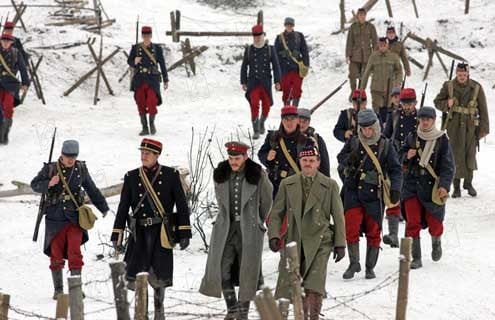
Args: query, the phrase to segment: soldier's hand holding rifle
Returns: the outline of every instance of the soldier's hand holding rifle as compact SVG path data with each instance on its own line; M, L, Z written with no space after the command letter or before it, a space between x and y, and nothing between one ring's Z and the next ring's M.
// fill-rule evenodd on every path
M49 188L54 186L58 184L60 181L60 179L58 175L56 175L52 177L48 184L48 186Z
M142 57L138 57L140 56L137 57L136 56L134 60L136 66L137 65L141 63Z
M346 140L350 138L353 134L353 131L352 130L349 130L345 131L345 138Z
M270 161L274 160L276 156L276 151L272 149L273 150L270 150L267 156L267 160Z
M448 103L448 107L449 109L452 108L453 104L454 104L454 100L453 98L449 98L447 102Z

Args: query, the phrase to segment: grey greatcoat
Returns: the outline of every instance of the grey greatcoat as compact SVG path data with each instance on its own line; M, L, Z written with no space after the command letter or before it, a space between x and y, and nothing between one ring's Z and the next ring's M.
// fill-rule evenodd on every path
M261 166L248 158L245 169L245 178L242 183L241 206L241 219L240 224L242 236L242 255L239 270L233 270L232 274L239 274L239 279L235 283L239 284L239 301L248 301L253 299L260 284L262 284L261 261L263 246L263 240L266 229L264 225L265 219L271 209L272 201L272 186ZM199 292L205 295L215 297L221 297L222 287L221 262L230 226L229 180L231 169L227 160L219 164L214 173L215 187L215 192L219 209L210 240L210 249L208 255L205 273L200 286Z
M318 172L314 179L304 209L302 205L303 194L302 189L301 174L296 174L282 180L271 211L268 232L270 239L280 237L280 230L284 217L288 213L288 228L285 239L285 243L296 242L299 250L299 257L301 257L301 248L303 248L305 260L302 269L303 287L325 295L325 286L328 261L333 247L346 247L345 228L345 222L343 212L343 207L337 183L332 179ZM290 281L286 266L284 252L279 265L279 274L275 296L277 298L290 298Z

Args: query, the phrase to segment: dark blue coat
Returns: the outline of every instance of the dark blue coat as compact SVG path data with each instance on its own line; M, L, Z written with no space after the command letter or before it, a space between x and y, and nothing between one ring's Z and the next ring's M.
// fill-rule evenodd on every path
M390 139L399 152L405 142L406 138L411 132L415 132L417 128L417 120L416 111L409 114L407 114L400 108L391 113L387 120L383 135Z
M291 59L280 38L283 34L287 45L293 56L299 61L303 61L304 65L309 67L310 61L308 50L304 35L300 32L295 31L290 33L284 31L281 35L280 33L275 40L274 45L277 54L281 69L282 75L284 75L291 71L299 71L298 65Z
M378 173L372 161L367 154L356 136L347 142L337 157L340 165L345 168L345 177L342 191L345 211L358 206L363 206L368 214L381 226L384 206L381 196L378 192ZM389 140L382 136L376 144L370 146L371 149L377 156L385 175L388 176L391 182L391 190L400 191L402 183L402 168L399 159L399 155ZM353 151L359 149L360 159L358 163L352 163L349 156Z
M54 162L49 164L45 164L41 170L31 182L31 187L35 192L47 194L47 204L45 220L45 228L44 251L46 255L50 256L51 252L50 245L52 240L60 230L68 224L72 224L79 225L78 220L78 214L75 203L68 198L64 198L66 194L62 181L50 188L48 186L50 179L57 174L56 163ZM80 205L84 202L84 190L91 201L101 213L107 212L109 208L105 199L94 183L87 169L85 162L76 160L76 164L71 168L66 168L59 162L64 176L72 193ZM81 245L85 243L88 239L88 234L86 230L83 230L83 237Z
M130 236L124 259L127 265L127 278L135 279L136 274L144 271L149 272L151 266L159 279L164 282L165 286L171 286L173 278L173 250L162 247L160 241L161 223L150 226L144 226L136 225L135 235ZM170 220L175 229L174 240L178 241L182 238L191 238L191 228L189 220L190 213L184 191L181 184L179 172L173 168L162 165L153 187L163 206L166 213L170 214ZM124 178L124 183L111 237L111 241L117 241L120 233L124 232L126 225L130 227L132 212L135 219L142 219L151 218L157 215L152 208L149 201L145 199L137 209L137 207L146 190L141 180L139 168L127 172ZM146 171L149 180L152 181L158 169L158 165L154 170Z
M280 83L280 67L274 47L267 43L261 48L257 48L252 45L248 46L245 50L243 60L241 67L240 81L242 85L247 85L246 97L249 102L250 98L249 96L252 89L260 85L264 87L270 97L271 105L273 105L272 88L272 70L273 72L273 83Z
M418 137L416 132L409 134L401 150L401 155L406 168L405 172L404 185L402 199L405 200L412 197L417 196L422 205L436 218L440 221L443 221L445 214L445 205L440 206L432 202L431 198L434 179L427 170L419 166L419 162L420 158L418 154L411 159L407 159L407 152L412 148L417 150L417 143L419 143L420 148L423 149L425 145L425 141ZM439 178L439 187L443 187L448 191L453 180L455 172L455 165L452 150L447 136L445 133L442 137L438 138L432 155L429 162L432 167Z
M268 176L273 186L273 197L275 197L282 179L283 179L296 173L295 172L287 160L283 153L279 143L280 139L283 139L289 153L297 165L298 169L300 169L298 154L304 147L307 143L307 138L304 134L300 133L298 128L295 133L289 136L283 133L283 128L276 131L268 131L264 143L258 151L258 157L260 161L268 170ZM268 162L267 158L269 151L272 149L276 151L276 158Z
M140 44L133 45L129 54L128 61L128 65L136 69L135 71L132 83L132 91L136 92L136 91L144 81L154 90L158 98L158 105L162 105L162 100L160 90L160 83L163 77L163 82L167 83L169 80L162 48L157 44L152 44L148 49L154 57L160 68L159 72L158 66L154 63L152 61L142 48ZM137 65L133 64L136 57L142 57L141 62Z
M314 128L313 127L309 127L305 133L306 136L311 140L316 143L316 147L318 148L320 155L320 166L319 171L325 175L329 177L330 177L330 165L329 156L325 141L324 140L320 134L316 133Z
M28 68L29 62L29 56L25 50L20 39L16 37L13 37L14 39L13 47L18 49L18 50L22 56L25 64L26 66L26 68Z
M29 84L29 79L25 62L20 51L12 46L6 50L0 48L0 53L8 66L15 76L19 70L21 77L21 84L28 86ZM20 105L20 99L19 95L20 83L18 79L13 77L6 71L4 67L0 63L0 90L5 90L9 92L14 98L14 106Z
M333 131L334 137L338 140L342 142L346 142L345 135L346 130L353 130L353 136L357 136L357 128L358 130L357 121L357 114L356 110L352 108L341 110L338 120L335 126ZM376 113L379 120L381 125L382 123L379 113ZM352 119L349 118L349 115L351 115Z

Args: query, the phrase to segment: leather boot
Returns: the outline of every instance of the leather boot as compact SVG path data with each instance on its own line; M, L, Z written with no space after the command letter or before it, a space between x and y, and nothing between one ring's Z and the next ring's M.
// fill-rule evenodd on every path
M302 296L303 312L303 319L305 320L309 320L309 308L310 296L309 298L308 293L307 291L303 297Z
M300 99L301 98L294 98L296 99L292 99L292 104L290 105L297 107L298 107Z
M477 192L474 188L472 184L473 176L473 170L468 170L468 171L463 183L463 189L468 190L468 195L475 197L477 196Z
M165 288L164 287L160 287L155 289L154 290L154 320L165 320L164 307Z
M144 115L140 115L141 124L142 126L142 130L139 134L140 136L149 135L149 132L147 118L145 113Z
M224 316L224 320L234 320L237 318L238 310L238 303L234 289L222 289L224 298L227 308L227 313L225 317Z
M265 122L267 118L268 117L261 116L259 122L259 130L261 135L265 134Z
M81 269L72 269L71 271L70 269L71 276L81 276ZM85 296L84 291L81 290L83 298L85 298ZM82 283L81 284L82 286Z
M440 260L442 256L441 239L441 237L433 237L432 235L432 254L431 252L432 260L435 261L435 262Z
M411 270L412 269L418 269L422 267L421 252L421 246L420 237L415 237L417 238L413 238L412 249L412 257L413 259L410 265Z
M395 216L389 216L388 218L387 216L388 224L389 234L384 236L383 238L383 242L393 248L399 248L398 231L399 221L399 217Z
M354 277L354 274L361 271L361 267L359 261L359 242L356 243L348 244L348 252L349 256L350 264L346 271L344 272L343 277L345 279L350 279Z
M52 277L54 288L53 300L57 300L59 296L63 294L63 277L62 270L57 270L59 271L52 271Z
M250 301L241 301L243 302L239 302L239 307L237 320L248 320L248 317L250 305Z
M3 143L4 127L4 123L3 119L0 119L0 145L5 143Z
M260 136L260 132L259 123L260 125L259 119L256 119L252 121L253 129L253 139L258 139Z
M156 129L154 121L155 121L156 114L150 114L149 117L149 124L150 132L152 135L156 134Z
M311 292L306 294L309 298L309 320L318 320L321 311L322 305L322 295L318 293L314 292Z
M374 268L376 265L379 253L379 247L374 247L368 246L367 248L366 259L366 263L365 278L368 279L372 279L376 278L376 276L374 272Z
M12 118L4 118L3 123L3 132L2 143L6 145L9 143L9 139L8 138L9 132L12 126L13 120Z
M453 184L454 189L452 194L452 198L457 198L461 197L460 184L460 179L456 179L455 177Z

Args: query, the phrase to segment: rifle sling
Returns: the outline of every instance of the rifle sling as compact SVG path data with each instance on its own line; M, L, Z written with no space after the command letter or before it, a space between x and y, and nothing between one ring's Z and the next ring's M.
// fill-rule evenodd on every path
M148 194L148 191L145 187L145 191L143 195L140 199L136 206L132 212L131 215L132 217L136 214L140 207L140 206L144 201ZM151 182L151 184L152 186L158 177L160 170L157 170L157 171ZM140 175L141 173L141 168L140 170Z
M143 43L140 43L140 47L142 48L145 53L155 65L158 65L157 62L156 58L153 55L144 45Z
M279 143L281 147L283 153L289 164L295 172L297 175L300 171L300 170L295 161L289 153L284 140L283 138L280 138Z
M13 73L9 66L7 64L5 60L1 54L0 55L0 62L3 67L11 77L15 78L17 81L17 78Z

